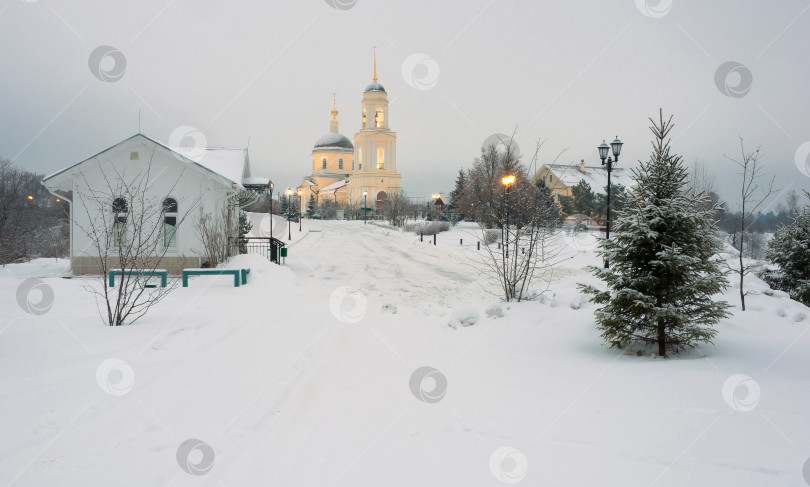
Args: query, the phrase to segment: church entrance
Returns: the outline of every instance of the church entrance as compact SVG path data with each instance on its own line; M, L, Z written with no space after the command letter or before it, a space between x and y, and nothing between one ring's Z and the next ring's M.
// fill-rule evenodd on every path
M376 214L382 214L384 208L384 204L388 197L387 193L385 191L381 191L377 193L376 204Z

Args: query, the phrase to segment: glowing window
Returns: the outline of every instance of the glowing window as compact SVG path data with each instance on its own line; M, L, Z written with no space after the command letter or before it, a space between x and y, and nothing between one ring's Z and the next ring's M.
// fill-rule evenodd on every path
M363 109L362 118L362 127L365 128L366 126L366 111L367 110Z
M375 113L375 127L380 128L384 127L385 123L384 117L384 113L383 109L379 108L378 108Z
M377 152L377 169L383 169L384 167L384 149L380 147Z

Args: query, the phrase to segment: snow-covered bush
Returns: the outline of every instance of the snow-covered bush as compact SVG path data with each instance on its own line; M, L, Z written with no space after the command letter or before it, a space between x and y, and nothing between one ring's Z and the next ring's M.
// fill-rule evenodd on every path
M496 229L488 229L484 231L483 240L486 245L490 245L495 243L499 240L500 236L500 231Z
M403 228L405 232L412 232L419 234L431 235L450 230L451 224L448 222L434 221L432 222L420 222L405 224Z

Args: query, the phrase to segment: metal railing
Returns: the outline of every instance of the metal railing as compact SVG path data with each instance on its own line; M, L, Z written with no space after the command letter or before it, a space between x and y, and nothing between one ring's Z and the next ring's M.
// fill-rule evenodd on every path
M232 255L245 254L258 254L277 264L281 264L281 249L287 245L282 241L273 237L245 237L241 243L238 238L231 238L231 245Z

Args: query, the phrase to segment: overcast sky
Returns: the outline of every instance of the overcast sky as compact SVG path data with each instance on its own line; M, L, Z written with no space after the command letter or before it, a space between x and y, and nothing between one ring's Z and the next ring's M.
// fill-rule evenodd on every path
M311 145L328 130L333 91L337 96L341 132L351 138L359 128L361 91L372 79L372 46L378 46L378 77L390 96L390 127L398 133L398 165L405 190L412 195L451 190L458 168L469 166L489 135L517 131L516 140L527 160L537 139L545 140L539 162L550 162L563 151L558 162L598 164L596 145L617 135L625 142L619 165L633 166L650 155L649 116L656 116L659 106L675 117L673 149L690 163L701 159L715 172L722 197L736 202L737 171L723 155L739 156L739 134L750 150L759 145L779 188L809 189L810 117L810 0L751 1L653 0L590 1L436 0L311 0L263 1L165 0L113 1L1 0L0 5L0 111L0 154L31 170L46 174L81 160L136 133L141 109L141 132L166 142L179 126L196 127L210 146L244 147L249 139L253 174L271 177L279 187L295 186L311 169Z

